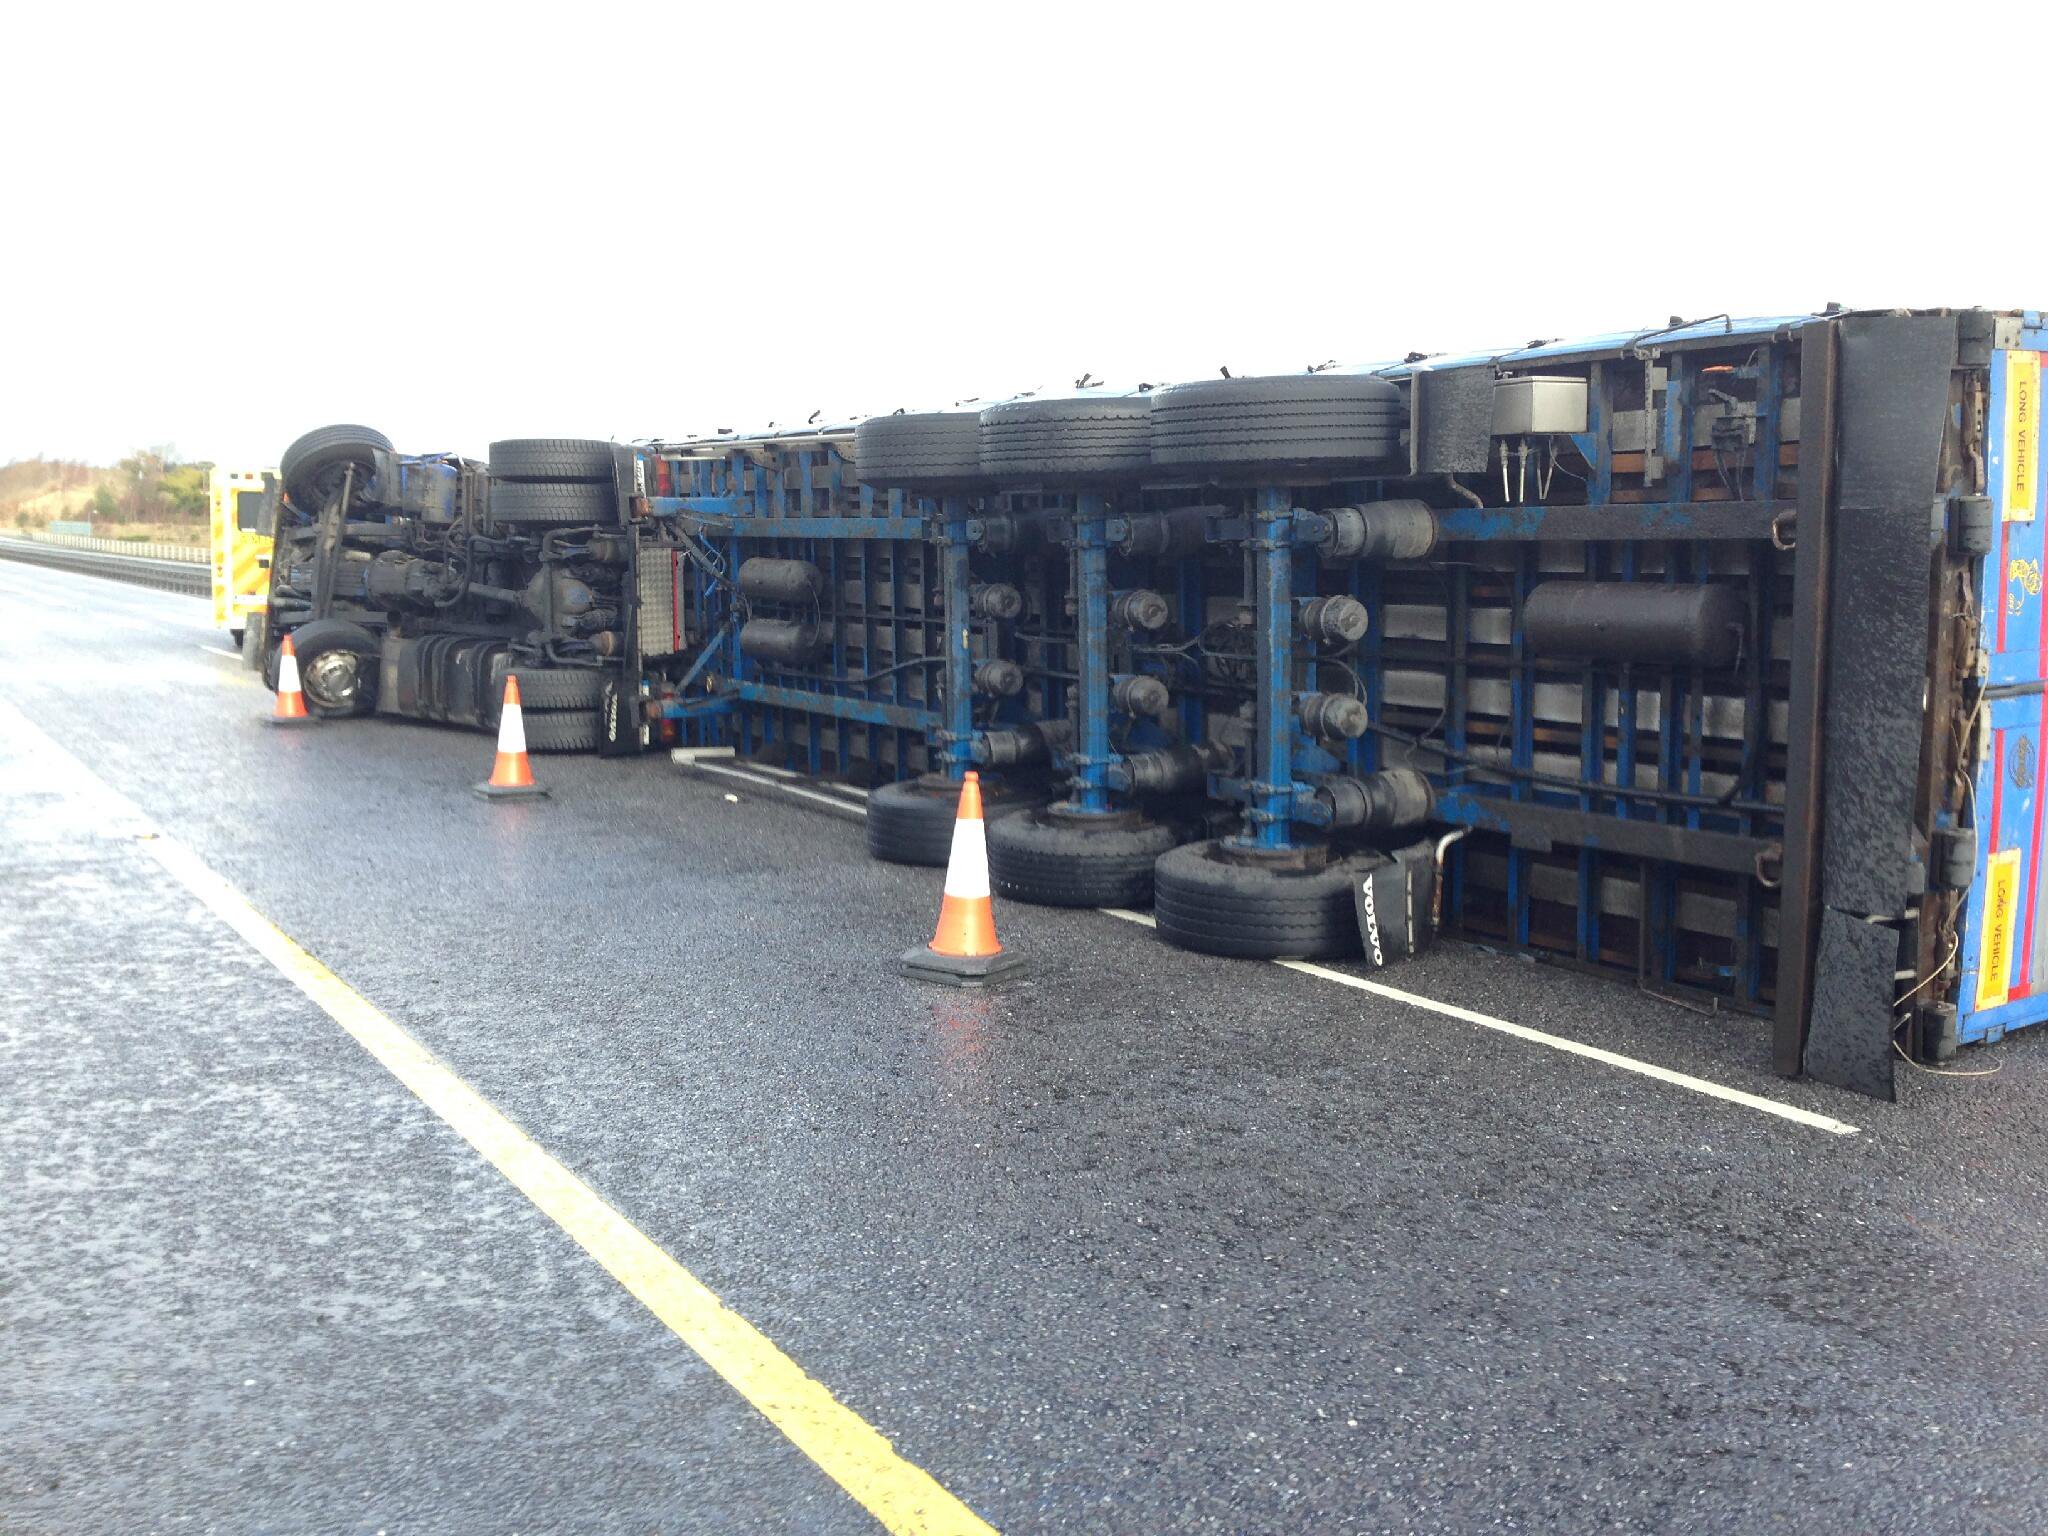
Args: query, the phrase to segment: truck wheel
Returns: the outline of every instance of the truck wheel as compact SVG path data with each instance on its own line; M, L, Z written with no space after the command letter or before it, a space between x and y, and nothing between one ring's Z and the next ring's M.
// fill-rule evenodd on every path
M600 730L599 718L595 709L525 714L522 706L523 725L529 750L535 753L569 753L594 751L598 745Z
M569 668L553 669L514 667L511 672L518 680L523 710L594 710L599 703L604 677L598 670ZM500 681L498 691L501 695L503 686Z
M1155 909L1159 936L1176 946L1205 953L1237 957L1314 959L1356 956L1363 951L1352 887L1370 870L1388 862L1385 854L1364 851L1294 867L1246 858L1220 839L1177 847L1159 859L1155 871Z
M346 424L323 427L301 436L286 449L280 461L280 475L290 500L304 514L321 512L328 497L339 491L348 467L355 467L359 486L374 472L376 450L392 451L392 443L384 435L363 425Z
M870 486L930 489L965 487L981 480L979 413L972 411L947 411L876 416L861 422L856 429L856 474L859 481Z
M1064 814L1056 806L1005 819L989 828L990 878L996 895L1040 905L1071 907L1141 907L1152 901L1153 867L1158 857L1181 841L1182 833L1174 827L1146 820L1133 812L1087 817Z
M1150 471L1151 396L1021 400L997 404L982 410L979 421L981 468L991 478L1040 482L1071 479L1138 478Z
M612 484L614 471L613 445L606 441L570 439L521 439L496 441L490 445L488 465L490 476L497 481Z
M499 525L608 525L617 523L617 502L611 483L598 484L509 481L493 482L489 494L489 517Z
M1401 423L1400 391L1391 382L1366 375L1307 373L1273 378L1213 379L1170 387L1155 395L1151 417L1151 463L1158 467L1215 470L1298 468L1325 470L1382 461L1395 454Z
M875 789L867 799L867 844L871 857L891 863L943 868L948 864L961 785L935 773L893 783ZM1036 786L983 777L982 794L985 819L990 822L1045 803L1046 794Z
M313 713L328 717L346 717L367 713L374 703L378 673L379 644L375 636L360 625L325 618L302 625L291 634L306 700Z

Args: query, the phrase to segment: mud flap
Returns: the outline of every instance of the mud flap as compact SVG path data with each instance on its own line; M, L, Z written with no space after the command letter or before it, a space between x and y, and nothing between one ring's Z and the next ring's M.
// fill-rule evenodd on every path
M1894 1002L1900 941L1896 929L1827 909L1822 914L1810 1028L1805 1050L1805 1069L1816 1080L1885 1100L1894 1100Z
M639 754L645 746L647 733L639 710L637 689L628 689L615 674L606 677L601 689L598 708L598 755L607 757Z
M1823 711L1824 740L1835 745L1821 760L1821 907L1803 1070L1816 1080L1884 1099L1892 1099L1898 935L1893 927L1924 888L1925 872L1915 853L1917 781L1926 725L1930 565L1925 510L1934 500L1958 341L1954 316L1877 316L1848 319L1841 327L1839 476L1828 579L1838 595L1831 612Z
M1354 898L1363 944L1363 958L1368 967L1383 968L1419 954L1433 938L1434 848L1426 839L1391 853L1386 861L1363 876L1354 887Z

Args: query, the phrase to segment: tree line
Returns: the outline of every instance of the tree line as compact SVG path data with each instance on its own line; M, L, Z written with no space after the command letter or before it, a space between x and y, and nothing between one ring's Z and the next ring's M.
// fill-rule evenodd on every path
M37 527L57 518L89 517L96 523L134 523L203 522L207 515L209 462L179 462L173 444L137 449L111 467L37 457L0 465L0 519Z

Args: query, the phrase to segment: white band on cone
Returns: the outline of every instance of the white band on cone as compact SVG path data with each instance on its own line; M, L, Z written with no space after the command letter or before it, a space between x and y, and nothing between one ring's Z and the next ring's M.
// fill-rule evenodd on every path
M508 754L525 754L528 750L524 732L522 708L517 702L503 706L497 746L497 752Z
M301 691L300 675L295 653L289 650L285 650L280 653L278 691L283 694L293 694Z
M963 818L955 821L944 889L944 896L986 900L991 894L983 819Z

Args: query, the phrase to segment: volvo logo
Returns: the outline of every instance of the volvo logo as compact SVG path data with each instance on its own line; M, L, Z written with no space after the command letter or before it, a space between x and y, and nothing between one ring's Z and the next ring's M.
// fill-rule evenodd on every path
M1368 942L1372 961L1375 966L1384 967L1386 963L1377 916L1375 891L1372 879L1369 875L1361 883L1362 910L1366 938Z
M2015 788L2024 790L2032 786L2035 776L2035 761L2036 751L2032 737L2020 736L2013 752L2009 772L2010 779Z

